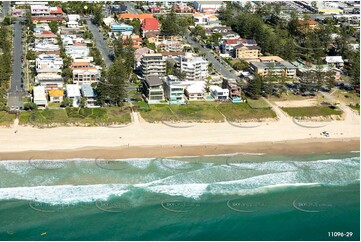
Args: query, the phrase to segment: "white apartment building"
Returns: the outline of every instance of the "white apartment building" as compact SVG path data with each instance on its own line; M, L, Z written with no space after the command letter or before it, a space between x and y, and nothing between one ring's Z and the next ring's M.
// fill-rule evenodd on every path
M60 70L63 66L63 62L62 58L58 57L54 54L40 54L36 59L36 61L35 62L37 71L40 69L55 69Z
M34 16L46 16L50 15L50 8L48 6L40 5L33 5L30 7L31 15Z
M179 56L178 61L179 66L181 71L185 73L186 74L186 78L184 79L191 81L201 81L205 79L203 78L206 78L208 74L208 63L204 58L200 57L194 57L191 53L187 53L184 55Z
M73 83L80 85L83 84L90 84L99 82L101 75L101 70L94 66L93 67L74 69L73 70Z
M65 53L71 57L72 59L81 58L89 56L90 52L89 48L86 46L65 46Z
M144 77L154 75L160 76L164 76L166 73L166 58L161 54L144 54L141 60L142 72L142 73Z
M33 97L34 97L33 101L36 105L41 106L47 107L47 98L45 92L45 88L42 86L35 86L33 89Z
M229 91L228 89L224 89L220 87L215 85L211 85L210 88L211 96L216 100L228 100L229 98Z
M181 82L176 76L170 75L164 78L164 93L165 97L169 102L169 104L183 104L185 103L187 99L185 95L185 91L186 85Z

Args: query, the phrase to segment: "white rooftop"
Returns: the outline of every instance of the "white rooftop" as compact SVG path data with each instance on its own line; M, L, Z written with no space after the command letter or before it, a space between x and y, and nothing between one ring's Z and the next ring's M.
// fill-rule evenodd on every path
M327 63L342 63L344 62L342 58L342 56L326 56L325 60L326 60Z
M79 97L81 96L80 94L80 90L78 85L76 84L68 84L66 85L67 97L73 98L75 97Z

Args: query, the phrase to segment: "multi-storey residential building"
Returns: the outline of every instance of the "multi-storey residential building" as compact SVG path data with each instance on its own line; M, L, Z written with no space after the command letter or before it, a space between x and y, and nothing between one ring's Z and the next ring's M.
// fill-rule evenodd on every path
M225 39L220 45L220 47L221 53L230 55L231 56L237 58L241 58L236 56L250 55L250 53L245 54L245 52L249 52L249 48L246 47L251 47L256 50L252 50L252 55L258 55L254 58L257 58L259 53L260 48L257 47L257 42L254 40L239 38L233 38L229 39ZM239 48L239 53L238 51Z
M185 79L191 81L200 81L207 77L208 73L208 63L204 58L200 57L194 57L191 53L187 53L185 55L179 56L178 61L178 62L181 72L184 72L186 75Z
M222 88L230 90L229 91L229 97L232 99L240 98L241 96L241 89L240 87L235 80L225 79L224 79L222 83Z
M229 98L229 91L228 89L224 89L220 87L215 85L211 85L210 88L211 96L216 100L228 100Z
M49 104L47 104L47 100L45 92L45 88L42 86L35 86L33 89L33 101L36 105L45 107Z
M48 6L40 5L33 5L31 6L30 7L30 11L32 16L49 16L50 14L50 10Z
M73 107L78 107L81 95L80 90L80 86L76 84L67 84L66 87L66 96L69 98L73 99Z
M196 13L194 14L193 15L193 19L195 23L195 25L218 25L220 22L218 18L218 17L213 14L200 13Z
M58 57L57 55L51 54L41 54L36 58L35 63L35 65L38 73L39 68L40 69L54 69L58 70L57 73L63 66L63 62L62 58Z
M215 12L221 9L223 5L223 2L221 1L196 1L193 3L193 7L199 12Z
M72 45L70 46L65 46L65 53L74 59L79 58L85 57L89 56L90 52L89 48L87 46L77 45Z
M186 101L185 91L186 85L182 82L175 76L171 75L170 75L164 78L164 93L166 98L169 102L171 104L184 104Z
M144 54L141 60L142 69L142 73L144 77L155 75L160 76L164 76L166 73L166 61L165 56L164 58L162 54Z
M124 24L113 23L112 25L111 23L111 31L114 33L120 33L124 35L131 35L133 32L133 28L134 30L133 26Z
M235 57L239 59L249 59L258 58L260 51L260 47L252 45L238 44L240 45L238 45L234 47L235 53Z
M87 83L85 83L81 85L81 92L82 96L86 99L86 105L87 107L91 107L95 106L96 102L96 96L97 96L95 91L91 85Z
M95 66L90 66L92 67L80 68L73 68L73 83L75 83L79 85L86 83L90 84L92 83L96 83L100 80L101 74L101 73L100 69Z
M158 103L165 100L164 96L164 92L162 79L158 76L150 76L143 80L143 92L146 97L147 97L147 101L149 104L153 104Z
M54 73L39 73L35 78L35 83L40 85L41 86L45 87L46 90L48 90L56 88L62 88L64 81L61 75Z
M59 7L51 7L43 5L31 5L30 7L30 11L32 16L62 16L63 12L61 8Z
M297 67L287 61L285 61L281 58L277 56L267 56L265 57L259 57L260 61L259 62L255 61L251 61L250 64L250 69L252 73L257 74L261 76L271 75L288 77L289 78L294 78L296 77Z
M205 81L184 81L186 82L181 82L186 85L186 87L185 94L189 101L198 101L205 100L205 88L206 84Z

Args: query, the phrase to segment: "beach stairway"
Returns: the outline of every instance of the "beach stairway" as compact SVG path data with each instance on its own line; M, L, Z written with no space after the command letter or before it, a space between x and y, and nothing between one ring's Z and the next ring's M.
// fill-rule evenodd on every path
M140 123L140 116L139 112L131 112L131 119L133 124L139 125Z

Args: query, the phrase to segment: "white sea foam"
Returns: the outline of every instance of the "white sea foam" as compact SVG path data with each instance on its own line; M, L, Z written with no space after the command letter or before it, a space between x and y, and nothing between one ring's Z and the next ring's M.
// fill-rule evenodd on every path
M80 185L76 186L70 185L61 185L25 187L0 188L0 200L16 199L38 201L53 204L64 204L82 202L91 202L97 200L106 200L111 196L127 196L127 192L137 189L142 188L146 191L174 196L180 196L192 198L198 198L205 194L248 194L269 192L283 187L294 186L315 186L319 184L324 184L343 185L349 183L353 183L355 179L359 179L359 158L334 159L313 161L278 161L254 163L241 163L236 165L245 168L256 169L256 172L250 171L245 173L240 169L235 169L231 166L222 164L202 163L201 169L194 169L178 172L166 172L158 171L159 175L155 176L150 182L142 183L141 179L133 184L112 184ZM150 164L155 159L142 159L136 166L142 169ZM44 180L37 176L36 181L32 180L31 184L47 184L53 180ZM8 167L6 169L14 170L13 162L7 162ZM137 159L122 160L131 163L138 163ZM162 167L159 158L155 163L159 168ZM307 170L303 169L304 166L311 169ZM188 164L182 162L178 164Z
M97 200L107 200L109 196L113 195L118 196L123 194L128 191L127 189L128 185L114 184L100 184L96 185L86 185L76 186L68 185L48 186L26 187L0 188L0 200L9 200L11 199L28 200L47 203L52 204L68 204L80 202L91 202Z
M203 195L206 191L209 184L202 184L196 183L198 184L181 184L165 185L161 185L148 187L148 190L152 191L152 192L165 194L173 196L181 196L196 199Z

